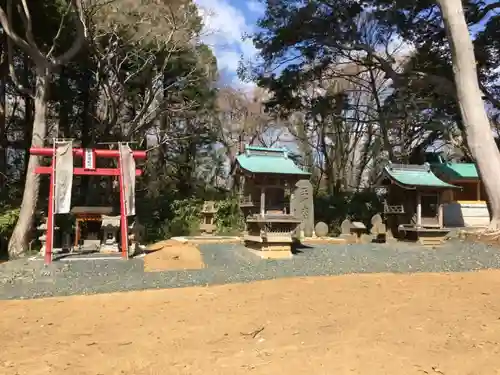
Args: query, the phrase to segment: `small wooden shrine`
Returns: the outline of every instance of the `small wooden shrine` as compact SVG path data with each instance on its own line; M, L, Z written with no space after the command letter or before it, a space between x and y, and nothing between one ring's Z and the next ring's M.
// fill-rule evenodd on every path
M101 243L101 229L103 222L103 215L110 216L114 211L112 207L92 207L78 206L72 208L70 212L74 215L75 219L74 248L79 248L85 250L99 250ZM116 228L116 233L119 229L120 224L119 221L119 214L118 216L118 224Z
M237 156L233 171L234 180L240 193L240 205L246 218L246 228L244 236L244 241L247 246L256 250L269 251L288 251L290 255L291 245L295 237L299 238L303 232L312 236L314 221L314 214L312 200L312 186L308 180L310 174L300 169L289 156L287 149L246 146L244 152Z
M432 170L439 178L448 183L452 184L461 188L456 190L451 190L445 193L443 197L444 208L443 209L444 225L448 227L462 227L485 226L489 225L490 220L490 216L486 200L487 197L477 169L475 163L468 163L446 162L441 153L427 153L426 158L429 162Z
M410 165L390 164L384 168L379 180L379 185L387 188L387 197L384 206L384 214L386 218L387 226L395 238L402 239L416 240L425 245L432 245L442 243L449 230L444 227L443 220L443 196L452 189L456 190L460 188L440 180L432 171L428 163L421 165Z

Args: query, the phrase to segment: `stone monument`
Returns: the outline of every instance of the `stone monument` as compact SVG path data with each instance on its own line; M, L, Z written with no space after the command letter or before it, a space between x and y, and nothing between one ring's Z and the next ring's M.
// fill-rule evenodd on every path
M345 219L341 224L340 230L341 232L341 236L351 236L352 223L349 219Z
M300 229L301 234L303 233L305 237L313 237L314 233L314 215L313 192L313 188L311 182L308 180L303 179L298 181L295 185L291 202L291 209L292 215L301 220Z
M380 214L375 214L371 219L371 224L372 226L370 232L375 238L376 242L385 242L387 238L387 232L386 227Z
M318 222L315 227L315 232L316 236L320 237L325 237L328 235L329 229L327 224L323 222Z

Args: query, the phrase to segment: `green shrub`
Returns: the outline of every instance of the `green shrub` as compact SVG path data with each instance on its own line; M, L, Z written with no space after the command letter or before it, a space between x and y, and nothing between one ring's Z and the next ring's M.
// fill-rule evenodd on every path
M4 207L0 212L0 258L8 258L7 250L8 242L12 234L15 225L18 219L20 210L19 208Z
M315 222L324 221L329 227L331 236L340 234L340 226L343 220L348 219L363 222L369 229L371 216L382 211L383 206L379 196L374 191L364 191L352 193L342 193L334 196L324 195L318 195L315 199L314 203L315 211Z
M200 218L200 214L202 206L202 201L195 199L185 199L181 200L176 200L172 202L170 206L172 218L164 221L163 232L167 238L177 236L190 236L199 234Z
M244 218L238 202L235 198L228 198L228 199L217 202L217 210L215 216L215 222L217 229L217 233L224 235L235 235L239 234L244 228Z

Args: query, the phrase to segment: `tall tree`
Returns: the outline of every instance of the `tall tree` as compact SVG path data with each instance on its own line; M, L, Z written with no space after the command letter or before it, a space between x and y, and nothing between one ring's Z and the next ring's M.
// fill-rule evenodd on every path
M500 182L497 177L500 169L500 152L495 142L490 124L482 98L483 94L479 85L474 49L467 25L461 0L438 0L443 17L453 60L453 69L459 107L463 121L468 144L472 154L477 163L489 200L491 219L490 228L500 230Z
M61 14L60 25L50 44L46 44L46 49L39 48L40 42L35 36L41 30L35 30L32 17L33 5L25 0L16 1L12 0L7 0L5 7L0 7L0 23L7 36L8 55L11 60L10 64L11 79L15 82L19 82L16 76L13 61L13 46L20 48L31 60L35 67L35 78L34 89L28 88L19 84L17 88L34 99L34 114L31 143L32 147L43 147L47 137L47 125L46 121L50 79L55 69L69 62L80 50L85 40L86 31L81 0L70 0ZM24 253L27 249L39 192L39 178L34 172L39 163L39 156L29 156L25 186L19 218L15 227L8 246L9 256L16 257ZM74 43L62 53L59 39L64 30L68 30L65 20L70 18L75 36ZM22 20L22 27L17 27L16 20ZM20 36L19 29L24 33L24 38Z
M383 72L392 83L392 89L407 99L417 101L411 111L406 113L434 114L422 144L412 145L418 152L442 137L445 131L434 127L440 122L443 126L453 119L465 132L465 139L478 165L490 198L492 219L491 226L495 228L499 226L500 210L500 188L493 177L496 170L500 168L500 162L484 105L496 108L499 103L498 91L493 66L486 61L496 49L494 25L498 25L498 16L490 14L499 4L476 0L466 1L466 8L458 7L460 0L416 1L388 0L342 1L330 2L312 0L308 2L277 0L267 3L267 12L259 22L260 30L254 36L254 41L260 49L263 62L255 71L260 84L277 90L283 98L287 96L295 101L296 91L311 70L318 75L324 74L328 67L345 64L348 59L360 59L362 65ZM407 64L398 67L395 58L383 47L398 38L402 39L413 50L414 58ZM378 27L374 44L368 43L357 20L369 13L375 17ZM479 51L477 64L480 72L476 71L473 42L468 34L468 27L485 23L487 32L482 32L476 43ZM379 114L387 117L378 119L380 130L385 126L389 112L379 110ZM487 138L483 148L478 147L478 137L480 133ZM466 48L455 49L459 43ZM384 98L382 107L388 108ZM386 140L384 149L391 143ZM280 73L276 74L275 68L280 68ZM451 101L455 101L459 104L455 107ZM470 92L463 91L468 85ZM311 65L312 69L303 69Z

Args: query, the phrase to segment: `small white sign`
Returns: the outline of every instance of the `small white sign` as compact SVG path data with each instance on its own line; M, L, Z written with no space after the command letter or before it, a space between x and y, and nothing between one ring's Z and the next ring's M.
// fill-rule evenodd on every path
M84 168L87 169L95 169L94 166L94 154L92 149L85 149L84 162Z

